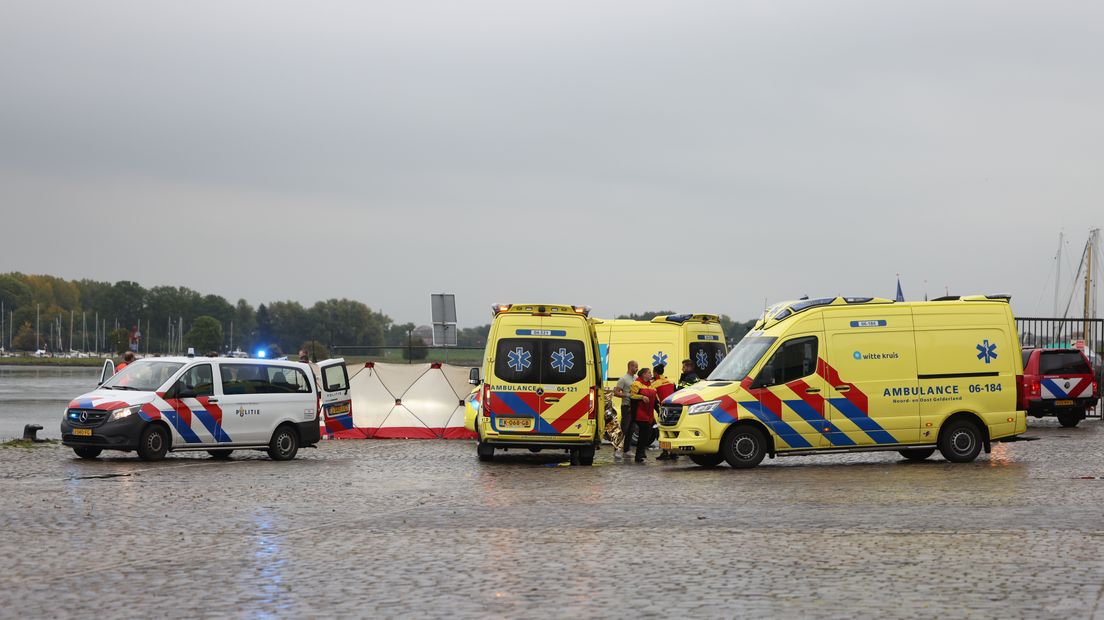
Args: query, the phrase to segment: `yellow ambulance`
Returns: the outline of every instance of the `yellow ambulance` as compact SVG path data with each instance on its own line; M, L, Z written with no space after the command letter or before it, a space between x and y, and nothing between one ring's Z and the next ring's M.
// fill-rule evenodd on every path
M832 298L808 299L774 305L704 382L675 393L660 406L660 447L688 455L698 466L715 466L724 461L735 468L754 468L765 456L809 454L833 451L896 450L909 460L925 460L938 449L947 461L972 462L983 448L988 453L992 442L1013 440L1026 431L1026 416L1019 408L1018 392L1023 372L1019 340L1007 296L946 297L928 302L900 303L878 298Z
M466 427L478 435L477 452L480 460L492 461L495 450L521 449L536 452L548 449L565 450L580 464L591 465L604 428L604 397L600 389L601 367L594 319L589 318L589 307L553 304L496 305L482 368L472 368L470 382L478 386L466 407Z
M604 383L610 390L624 374L629 361L636 361L641 368L666 365L666 376L673 381L678 381L683 360L690 359L699 378L704 379L721 363L727 353L725 337L717 315L707 314L678 314L655 317L650 321L626 320L600 320L596 326L602 360Z

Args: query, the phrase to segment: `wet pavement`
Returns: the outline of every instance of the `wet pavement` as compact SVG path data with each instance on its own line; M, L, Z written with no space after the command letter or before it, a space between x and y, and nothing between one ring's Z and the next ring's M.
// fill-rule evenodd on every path
M143 463L128 455L80 462L64 447L0 448L0 555L0 608L4 616L361 616L704 617L1100 618L1104 565L1104 424L1090 420L1074 430L1032 419L1029 432L1042 441L1001 445L973 464L953 465L936 456L924 463L906 463L890 452L768 460L756 471L702 470L687 463L614 464L608 446L600 452L595 467L570 467L550 455L520 455L480 464L470 441L328 441L287 464L269 461L260 453L237 453L230 463L194 454L174 454L162 463Z

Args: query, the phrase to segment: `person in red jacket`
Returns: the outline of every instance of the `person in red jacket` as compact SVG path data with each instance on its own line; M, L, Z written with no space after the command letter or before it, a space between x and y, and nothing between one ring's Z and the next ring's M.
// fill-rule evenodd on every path
M637 378L633 383L630 390L630 397L635 407L635 422L638 433L635 461L639 463L646 459L646 450L653 440L651 431L654 420L654 404L656 400L656 393L651 387L651 369L643 368L637 372Z
M676 391L676 386L664 376L665 369L665 365L658 365L654 367L654 372L651 387L656 393L656 400L654 411L658 414L660 405ZM677 460L677 455L664 450L656 460ZM658 437L658 428L654 429L654 431Z

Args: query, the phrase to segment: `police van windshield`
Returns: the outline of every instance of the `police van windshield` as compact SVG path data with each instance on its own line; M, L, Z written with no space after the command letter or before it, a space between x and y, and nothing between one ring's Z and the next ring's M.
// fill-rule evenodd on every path
M140 360L129 364L122 370L103 383L102 387L106 389L132 390L143 391L155 391L183 366L183 362L177 362L146 360Z
M506 338L498 341L495 354L494 373L500 379L509 383L522 383L556 385L574 384L585 379L587 368L584 342L578 340L529 338Z
M747 377L749 373L755 365L763 356L777 338L773 337L756 337L744 337L732 350L708 377L709 380L718 381L740 381Z

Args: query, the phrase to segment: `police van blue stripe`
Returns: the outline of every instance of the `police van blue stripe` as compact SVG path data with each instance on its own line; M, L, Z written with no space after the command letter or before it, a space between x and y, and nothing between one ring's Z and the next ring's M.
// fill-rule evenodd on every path
M161 412L163 417L166 418L184 440L188 443L200 443L200 439L190 427L184 424L175 410L163 410Z
M192 410L192 414L198 418L206 429L212 436L216 442L223 443L230 443L231 439L225 432L221 426L217 424L212 414L205 410Z

